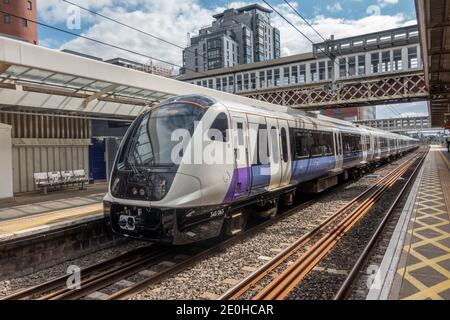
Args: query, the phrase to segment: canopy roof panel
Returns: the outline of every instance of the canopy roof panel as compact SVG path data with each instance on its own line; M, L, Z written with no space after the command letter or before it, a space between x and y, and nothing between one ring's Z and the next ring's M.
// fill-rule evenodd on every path
M220 100L232 101L273 110L286 111L286 108L260 101L193 85L179 81L91 59L33 45L4 37L0 37L0 105L15 105L25 107L36 107L48 109L55 109L85 113L99 113L120 116L134 116L140 113L145 108L178 95L199 94Z

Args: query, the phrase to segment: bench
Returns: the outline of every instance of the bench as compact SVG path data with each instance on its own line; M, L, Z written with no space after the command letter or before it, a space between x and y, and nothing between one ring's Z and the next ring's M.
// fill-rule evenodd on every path
M60 188L66 186L73 186L78 185L80 188L80 190L84 189L84 185L89 182L89 180L84 169L78 170L72 170L47 172L33 173L35 184L41 191L43 194L47 194L48 190L52 188L55 189Z

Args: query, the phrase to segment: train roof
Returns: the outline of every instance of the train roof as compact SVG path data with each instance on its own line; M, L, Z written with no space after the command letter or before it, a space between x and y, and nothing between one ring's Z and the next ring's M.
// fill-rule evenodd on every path
M284 119L288 121L302 120L309 124L316 125L320 125L331 128L338 128L341 130L351 132L359 132L364 129L367 132L371 132L388 137L406 140L411 140L418 141L418 140L407 136L401 135L371 127L355 124L351 122L313 113L291 108L290 107L280 106L279 110L253 105L249 105L229 100L219 100L198 94L198 99L206 99L212 103L208 105L212 106L219 103L225 107L263 116L275 117ZM183 98L183 96L168 100L175 100ZM190 99L196 98L195 95L185 96L192 98Z

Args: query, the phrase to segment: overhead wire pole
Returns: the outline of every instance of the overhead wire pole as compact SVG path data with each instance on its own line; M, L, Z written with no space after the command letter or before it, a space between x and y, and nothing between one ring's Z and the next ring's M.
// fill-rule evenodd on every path
M328 42L331 40L326 39L305 17L290 3L286 0L283 1L290 7L292 11L298 15L325 43L326 45L325 51L327 52L325 54L330 58L332 65L332 77L331 82L332 80L331 91L334 93L336 90L336 81L335 70L335 66L338 65L336 61L336 56L330 52ZM347 70L346 71L348 74Z

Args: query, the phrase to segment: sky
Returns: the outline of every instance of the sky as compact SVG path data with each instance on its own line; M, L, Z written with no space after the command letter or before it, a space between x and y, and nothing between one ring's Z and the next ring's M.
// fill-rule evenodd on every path
M69 49L103 58L114 58L118 56L146 63L150 61L149 57L159 58L177 65L182 65L182 49L164 43L77 8L61 0L38 0L38 15L39 22L119 46L142 54L141 56L107 47L87 40L42 26L39 27L40 45L57 49ZM186 47L188 34L195 35L201 27L211 24L213 20L212 15L227 8L235 8L254 3L265 5L262 1L183 0L67 0L172 42L182 47ZM288 0L319 32L323 37L328 38L332 35L339 38L379 31L403 26L417 24L414 0ZM311 51L313 45L275 13L272 13L272 22L281 32L281 54L284 56ZM398 113L406 116L427 115L427 108L424 102L405 105L393 105L394 111L384 107L377 107L377 118L398 117ZM310 38L315 42L321 42L321 38L299 18L283 0L268 0L273 6L295 24ZM153 59L154 63L169 67L157 61Z

